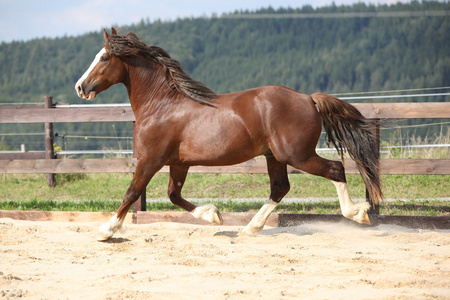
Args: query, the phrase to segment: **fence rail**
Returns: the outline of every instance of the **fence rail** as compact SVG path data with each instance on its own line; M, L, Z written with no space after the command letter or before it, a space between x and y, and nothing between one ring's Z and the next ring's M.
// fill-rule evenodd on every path
M73 108L68 107L62 108L40 109L42 105L36 105L36 108L30 108L30 105L26 105L27 109L19 106L6 106L0 107L0 123L42 123L87 122L134 122L135 118L131 107L105 107L81 108L77 107ZM450 118L450 102L420 102L406 103L355 103L353 104L366 118L395 118L399 119L416 118Z
M0 157L0 174L37 173L99 173L116 172L121 173L125 172L130 173L135 171L136 158L122 159L55 159L53 151L53 134L52 123L63 122L134 122L135 120L132 109L128 106L110 107L95 107L91 108L66 106L57 108L53 105L51 97L45 97L44 105L0 106L0 123L46 123L45 133L46 145L45 159L39 154L34 155L29 153L19 154L20 160L17 156L6 160L4 155ZM353 104L365 117L375 119L444 118L450 118L450 102L422 102L418 103L363 103ZM381 159L381 170L383 174L439 174L450 175L450 159ZM190 168L190 172L207 173L267 173L264 159L256 158L241 164L231 166L207 167L198 166ZM345 160L346 173L358 173L353 161ZM287 169L290 173L303 173L291 167ZM48 175L48 185L54 184L52 180ZM168 167L164 167L160 172L168 172ZM379 154L379 145L374 151ZM375 133L379 138L379 128ZM142 206L146 202L140 201Z
M135 169L137 158L109 159L40 159L26 159L0 160L0 173L7 174L60 173L133 173ZM406 175L410 174L433 175L450 175L450 159L381 159L381 170L382 174L395 174ZM267 168L265 158L255 158L246 162L230 166L194 166L190 168L190 173L267 173ZM345 170L347 174L359 174L356 165L352 160L346 159L344 162L345 166ZM288 165L288 173L293 174L300 174L305 173ZM162 168L160 172L170 172L167 166Z

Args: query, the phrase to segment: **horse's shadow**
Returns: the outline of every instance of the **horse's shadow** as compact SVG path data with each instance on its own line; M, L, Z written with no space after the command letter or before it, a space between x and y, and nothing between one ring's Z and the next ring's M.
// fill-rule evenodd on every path
M278 228L272 228L270 229L264 229L256 235L269 236L276 236L283 233L297 233L294 231L290 231L289 229L283 228L283 231ZM236 238L240 237L240 232L239 230L237 231L223 231L217 232L213 235L216 236L223 236L231 238Z
M224 236L232 238L235 238L239 236L239 231L219 231L221 232L217 232L213 235L216 236Z
M127 238L117 237L112 237L107 240L103 241L100 242L111 244L118 244L126 242L130 242L131 240Z
M282 228L280 231L280 228L272 228L270 229L263 229L260 233L259 231L258 235L267 236L276 236L283 233L298 233L294 230L290 230L289 228ZM217 232L213 235L216 236L223 236L231 238L235 238L240 237L240 230L237 231L223 231Z

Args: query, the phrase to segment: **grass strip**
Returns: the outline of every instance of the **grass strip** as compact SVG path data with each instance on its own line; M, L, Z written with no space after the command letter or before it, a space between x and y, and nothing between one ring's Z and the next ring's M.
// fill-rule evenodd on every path
M0 175L0 209L5 210L75 211L108 212L116 211L119 206L132 178L131 174L108 174L58 174L55 188L46 187L46 174ZM381 205L381 215L412 215L435 216L449 215L449 202L437 200L423 201L419 199L437 199L450 197L450 175L383 175L383 191L387 199L408 199L408 201L387 202ZM270 193L269 177L265 174L189 174L182 193L187 198L212 199L228 199L257 198L266 199ZM309 175L289 174L291 189L286 198L331 198L337 201L324 201L316 203L305 201L290 203L282 201L276 212L297 213L333 214L340 213L335 186L326 179ZM263 201L251 201L245 202L229 200L220 201L211 200L222 211L237 212L256 211L263 205ZM168 173L158 173L152 180L147 189L147 199L167 199ZM355 198L365 198L365 189L361 177L357 175L348 175L347 180L351 196ZM164 201L148 201L147 210L157 211L178 210L176 206Z
M107 201L64 201L42 200L32 199L34 200L8 201L4 201L0 202L0 210L7 210L44 211L70 211L93 212L115 212L120 205L122 201L105 200ZM385 215L435 216L450 216L450 202L441 200L410 201L396 200L396 201L385 203L380 206L380 214ZM314 214L340 214L340 207L338 201L319 201L315 202L303 201L297 202L281 203L274 212L283 213ZM251 201L247 202L241 201L227 200L225 201L211 201L221 212L255 212L259 210L265 201ZM184 211L168 201L149 201L147 204L147 211Z
M132 179L132 174L122 174L107 173L103 174L57 174L56 187L52 188L47 187L45 174L0 175L0 201L10 200L15 201L36 199L61 201L70 200L82 201L93 200L116 200L121 201ZM209 198L226 199L249 198L267 198L270 193L270 186L268 174L189 174L182 191L183 197L194 198ZM384 196L388 199L427 199L446 198L450 197L450 175L382 175ZM286 197L291 198L337 198L336 190L333 184L327 179L310 175L289 174L291 188ZM167 198L167 186L169 179L167 173L157 173L147 187L147 199ZM346 175L350 194L354 198L365 198L364 184L360 175Z

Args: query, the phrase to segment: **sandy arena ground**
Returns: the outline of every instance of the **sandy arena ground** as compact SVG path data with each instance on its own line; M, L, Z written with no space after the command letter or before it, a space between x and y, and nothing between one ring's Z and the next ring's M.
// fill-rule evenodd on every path
M392 225L383 225L373 228L360 228L349 225L319 223L287 228L265 228L258 237L238 237L237 232L243 227L205 226L170 223L158 223L146 225L126 225L128 231L118 234L108 242L95 241L98 223L42 222L19 221L0 218L0 298L49 299L450 299L450 230L429 231L425 230L414 230Z

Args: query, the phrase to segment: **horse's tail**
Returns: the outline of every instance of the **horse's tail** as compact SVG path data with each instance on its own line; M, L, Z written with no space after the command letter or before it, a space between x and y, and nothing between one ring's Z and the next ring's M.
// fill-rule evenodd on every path
M324 94L316 93L310 96L316 104L320 113L327 137L327 143L331 144L335 147L342 158L345 151L349 153L350 157L354 160L361 175L373 204L378 204L383 197L381 189L381 184L379 162L379 158L375 150L377 146L377 140L372 129L376 126L376 122L366 118L352 105L334 97Z

